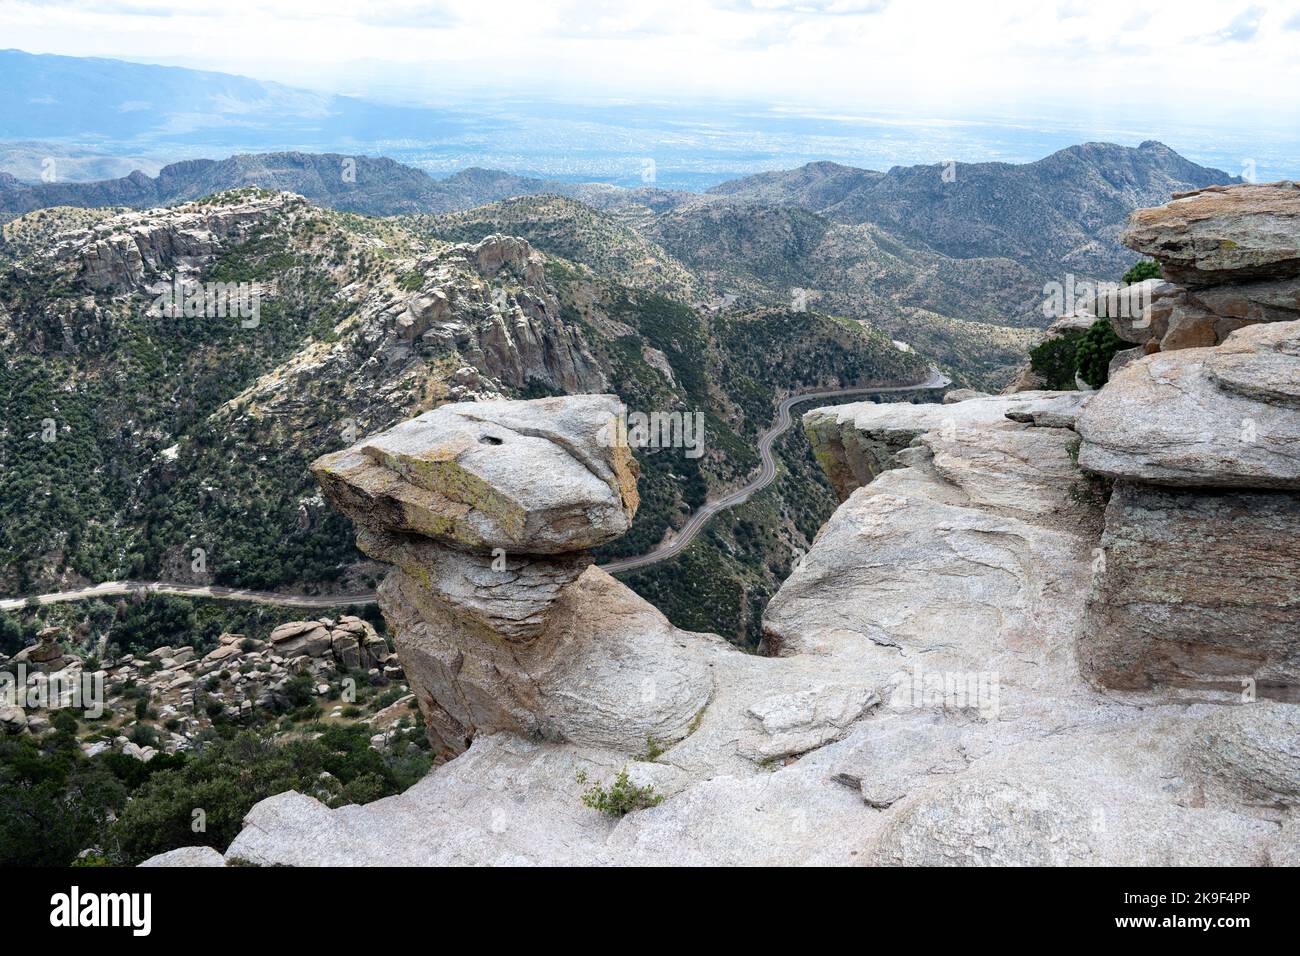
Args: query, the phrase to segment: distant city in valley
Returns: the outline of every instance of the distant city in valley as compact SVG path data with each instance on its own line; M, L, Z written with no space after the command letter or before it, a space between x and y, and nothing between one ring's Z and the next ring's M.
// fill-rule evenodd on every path
M860 109L841 111L748 101L620 102L477 96L451 107L421 108L311 92L249 78L120 61L44 56L0 50L0 85L8 91L0 125L0 169L23 180L40 180L49 154L69 156L56 175L65 180L107 178L102 173L156 172L161 166L186 158L221 159L236 153L293 150L387 156L441 177L472 166L575 182L589 181L700 191L737 176L824 160L883 172L894 166L962 162L1029 162L1076 143L1096 141L1133 145L1157 138L1192 160L1257 182L1300 175L1300 126L1280 122L1277 129L1235 133L1192 125L1151 126L1138 115L1091 124L1075 117L1034 115L942 116L875 108L868 96ZM71 113L61 108L74 96L80 107ZM209 107L199 120L194 97Z

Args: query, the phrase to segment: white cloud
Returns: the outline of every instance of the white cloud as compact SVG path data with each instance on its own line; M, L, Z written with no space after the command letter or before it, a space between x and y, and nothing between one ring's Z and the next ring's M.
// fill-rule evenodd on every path
M1244 42L1254 40L1259 31L1262 19L1266 11L1261 6L1255 5L1242 10L1217 34L1218 38L1226 42Z
M1255 3L1225 14L1220 0L1060 0L1004 0L997 5L933 0L642 0L619 4L593 0L344 0L186 0L0 0L0 31L7 45L33 51L116 57L231 72L321 89L431 102L451 102L473 93L550 94L574 97L721 97L785 103L843 112L897 111L938 116L1076 114L1097 117L1144 110L1244 123L1260 116L1294 129L1300 116L1300 61L1294 50L1295 1Z

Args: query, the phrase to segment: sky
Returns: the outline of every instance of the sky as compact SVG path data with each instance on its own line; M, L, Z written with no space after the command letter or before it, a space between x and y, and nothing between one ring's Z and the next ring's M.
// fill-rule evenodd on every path
M1212 124L1293 141L1300 126L1300 0L1274 2L1103 0L948 2L930 0L636 0L622 4L582 0L287 0L281 3L252 0L0 0L0 45L41 53L110 57L236 73L324 90L408 103L444 105L483 95L668 102L680 99L742 100L828 116L890 116L895 122L1051 116L1087 124L1141 117Z

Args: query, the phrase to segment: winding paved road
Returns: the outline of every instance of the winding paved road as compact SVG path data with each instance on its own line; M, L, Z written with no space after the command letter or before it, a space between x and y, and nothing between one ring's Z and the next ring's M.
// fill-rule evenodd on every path
M630 571L673 557L690 544L713 515L743 502L775 481L777 467L771 446L792 424L791 411L794 405L819 399L907 392L944 387L950 382L935 369L930 378L918 385L881 388L852 388L803 393L788 397L780 403L777 422L761 435L758 444L761 462L758 474L744 486L698 509L670 541L643 555L621 559L600 566L610 574ZM18 610L33 601L41 605L136 594L161 594L248 602L266 605L311 608L322 608L373 603L377 599L374 591L345 595L305 595L193 584L128 580L102 583L84 588L19 598L0 599L0 610Z
M0 599L0 610L20 609L33 599L40 605L136 594L162 594L239 601L268 605L314 608L374 603L376 596L373 591L349 595L305 595L183 583L128 581L106 582L80 589L49 593L26 598Z
M852 388L803 393L788 397L781 402L775 424L761 435L758 443L761 465L757 476L742 487L713 502L708 502L695 512L674 537L654 550L643 555L621 559L602 565L602 569L611 574L634 570L673 557L690 544L713 515L745 501L755 493L764 489L776 479L777 467L772 448L776 439L786 432L792 423L791 411L794 405L818 399L907 392L944 387L950 381L937 370L932 370L932 375L923 383L917 385L881 388Z

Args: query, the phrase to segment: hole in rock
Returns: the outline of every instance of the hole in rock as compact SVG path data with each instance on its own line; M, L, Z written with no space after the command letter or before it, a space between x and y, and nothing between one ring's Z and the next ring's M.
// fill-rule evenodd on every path
M503 439L489 435L482 435L479 440L482 443L492 445L499 445L503 444Z

